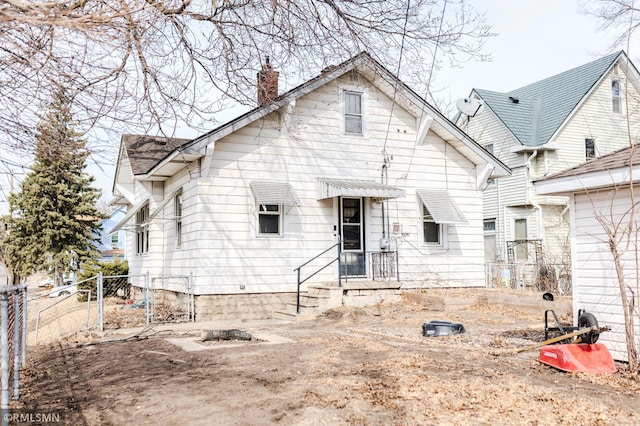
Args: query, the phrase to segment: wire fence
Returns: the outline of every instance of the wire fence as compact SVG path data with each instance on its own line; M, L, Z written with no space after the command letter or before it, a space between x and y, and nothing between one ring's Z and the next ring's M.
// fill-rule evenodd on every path
M191 321L195 319L191 276L153 276L149 274L112 276L98 275L61 288L40 290L40 294L29 300L28 344L40 344L54 342L67 337L84 333L90 333L94 330L117 329L127 328L159 323Z
M557 293L561 295L568 295L572 292L570 265L566 264L515 263L485 263L485 282L487 287L501 288L510 288L518 290L532 290Z
M26 363L26 321L27 317L26 300L26 284L16 286L6 286L0 287L0 381L1 385L0 396L0 408L3 412L9 408L9 399L19 399L19 388L20 366L24 367Z

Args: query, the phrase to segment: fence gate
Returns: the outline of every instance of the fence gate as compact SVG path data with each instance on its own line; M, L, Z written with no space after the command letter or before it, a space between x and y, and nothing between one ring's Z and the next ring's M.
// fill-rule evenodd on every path
M191 276L149 276L145 293L147 321L148 324L153 323L179 322L190 321L194 321L194 300L191 283Z

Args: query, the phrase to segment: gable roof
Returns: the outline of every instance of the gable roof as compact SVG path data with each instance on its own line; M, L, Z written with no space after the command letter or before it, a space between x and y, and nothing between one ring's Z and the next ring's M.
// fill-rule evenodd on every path
M628 60L624 51L619 51L599 59L542 80L505 93L479 89L472 89L495 114L523 146L535 147L548 143L566 121L608 71L621 57ZM630 61L633 72L638 72Z
M171 138L142 135L122 135L122 144L131 166L132 173L135 175L146 174L152 169L169 154L191 140L187 139Z
M275 111L289 108L295 104L295 100L315 90L349 72L355 70L363 75L380 90L410 111L423 122L428 122L427 130L432 131L452 145L475 164L490 164L494 170L492 177L511 175L511 170L467 135L441 113L418 95L367 53L363 52L339 65L327 67L316 77L278 96L270 103L253 109L203 135L192 140L182 140L178 139L131 136L133 145L147 146L151 153L133 151L140 155L129 156L131 167L150 178L161 179L169 175L175 164L203 156L209 145ZM157 147L158 142L166 143L162 148Z
M636 144L586 162L546 177L534 182L537 194L562 194L631 183L631 178L635 182L640 179L640 145Z

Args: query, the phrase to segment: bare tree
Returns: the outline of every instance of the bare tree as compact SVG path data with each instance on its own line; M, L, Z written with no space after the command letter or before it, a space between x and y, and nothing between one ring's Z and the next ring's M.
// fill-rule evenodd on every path
M627 134L630 148L629 173L629 181L622 185L615 186L608 210L596 208L593 200L595 218L601 226L607 238L606 242L612 255L620 296L620 301L625 323L626 347L630 371L638 371L640 366L638 339L636 335L636 321L640 322L640 308L638 301L640 297L640 229L638 225L638 218L640 214L640 202L636 199L633 175L634 161L639 136L632 133L630 111L636 111L638 99L633 99L634 105L630 107L629 76L628 62L624 70L625 81L623 86L625 91ZM588 0L583 2L584 11L598 18L602 29L614 36L613 46L625 46L628 54L636 31L640 25L640 9L636 7L634 0ZM614 205L617 195L623 191L625 199L629 202L627 208L622 214L615 212ZM629 274L629 267L633 273Z
M291 86L360 51L366 50L396 73L400 68L417 90L423 89L440 57L455 63L481 58L480 51L486 37L491 35L482 15L478 13L463 0L279 0L262 1L241 0L4 0L0 6L0 99L3 105L0 124L5 146L15 149L31 149L34 130L46 103L60 86L74 95L74 114L86 131L98 125L112 130L122 124L171 135L180 123L211 129L214 114L226 108L225 99L247 105L255 105L255 74L266 55L287 76L294 76L285 86Z

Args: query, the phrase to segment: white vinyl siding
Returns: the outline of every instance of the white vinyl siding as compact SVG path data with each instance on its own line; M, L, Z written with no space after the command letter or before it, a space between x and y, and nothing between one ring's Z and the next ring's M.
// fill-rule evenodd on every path
M424 144L416 146L416 113L412 114L364 80L354 82L352 76L345 76L297 99L293 108L288 113L275 112L218 140L200 175L194 178L188 172L181 172L165 182L165 193L183 185L183 250L170 252L171 241L158 241L154 247L164 251L163 259L179 271L193 272L194 292L200 294L296 292L295 268L333 245L336 241L334 226L338 224L336 198L316 200L316 178L356 179L380 182L380 171L384 161L382 150L387 150L390 160L387 179L389 185L396 185L410 195L429 182L430 188L446 191L464 214L466 223L449 225L447 248L420 245L422 226L414 195L382 202L368 198L364 198L365 250L378 250L382 235L382 206L392 223L399 223L390 248L401 252L400 269L403 285L410 287L429 287L435 284L454 287L484 286L484 243L482 229L482 195L476 188L476 166L452 146L430 131ZM298 205L281 207L280 238L257 238L259 206L255 203L250 184L255 181L275 181L288 183L298 198ZM364 93L364 135L344 134L344 117L340 104L345 88L355 86ZM337 265L320 272L310 282L332 281L336 278ZM165 239L173 238L175 232L171 221L165 225ZM144 272L143 263L132 265L132 273Z
M600 335L599 341L607 346L615 359L627 361L623 314L620 302L620 292L612 256L607 242L609 237L595 218L600 215L615 222L619 221L628 210L630 203L629 190L618 190L614 195L613 191L594 192L574 195L575 209L573 215L575 238L575 258L573 274L573 290L574 310L583 309L595 315L601 326L610 326L612 330ZM627 250L622 256L626 284L636 288L636 272L633 266L635 262L633 250ZM636 336L640 335L640 324L636 322ZM640 302L640 298L636 295L636 307ZM625 219L622 223L629 223ZM577 318L577 312L573 314Z

